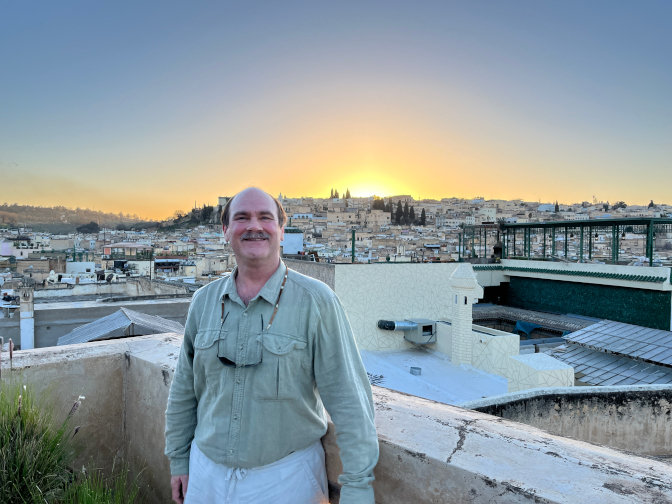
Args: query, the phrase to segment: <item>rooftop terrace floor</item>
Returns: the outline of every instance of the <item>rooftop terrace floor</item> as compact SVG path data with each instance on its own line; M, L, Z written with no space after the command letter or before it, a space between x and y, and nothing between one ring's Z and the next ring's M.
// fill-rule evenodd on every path
M376 351L361 351L362 360L368 373L375 375L382 375L383 379L378 386L447 404L457 404L461 402L507 393L507 378L485 372L468 365L457 366L451 363L449 358L431 350L417 349L406 349L404 350ZM410 373L410 367L421 367L421 376L415 376Z

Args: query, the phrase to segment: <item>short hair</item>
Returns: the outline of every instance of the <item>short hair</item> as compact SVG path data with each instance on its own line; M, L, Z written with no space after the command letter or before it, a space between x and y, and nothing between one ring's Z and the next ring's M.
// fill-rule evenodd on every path
M287 220L286 214L279 200L268 193L264 191L275 203L277 208L277 213L279 226L283 228ZM239 192L227 201L221 212L221 219L222 225L229 226L230 212L230 205Z

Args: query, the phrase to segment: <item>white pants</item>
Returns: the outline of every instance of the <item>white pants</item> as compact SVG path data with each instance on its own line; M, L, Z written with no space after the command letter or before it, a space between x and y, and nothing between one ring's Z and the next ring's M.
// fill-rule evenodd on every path
M324 451L320 441L309 447L293 453L275 463L251 469L232 468L213 462L201 452L196 443L192 441L189 468L189 480L184 504L328 504L328 493Z

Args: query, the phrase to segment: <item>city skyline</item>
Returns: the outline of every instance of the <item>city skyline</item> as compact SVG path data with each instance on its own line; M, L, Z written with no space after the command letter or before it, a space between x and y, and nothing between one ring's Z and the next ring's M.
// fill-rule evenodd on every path
M1 9L10 22L0 36L8 78L0 83L0 171L8 202L47 206L86 207L163 219L177 209L188 210L194 200L215 205L217 196L233 194L253 184L275 195L288 189L291 195L328 195L332 187L356 196L401 194L437 199L447 196L579 202L595 194L599 199L645 205L666 200L671 167L672 99L672 44L667 33L672 6L666 2L568 2L553 5L516 1L473 3L428 2L418 5L396 2L321 4L298 2L254 4L204 4L198 7L175 2L148 3L132 7L71 2L32 7L14 3Z

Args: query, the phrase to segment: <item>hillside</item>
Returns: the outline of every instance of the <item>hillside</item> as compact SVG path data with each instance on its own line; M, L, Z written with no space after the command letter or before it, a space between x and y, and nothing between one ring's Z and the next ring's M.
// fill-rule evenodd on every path
M73 232L77 226L94 222L98 223L100 227L115 228L120 224L128 225L145 222L136 215L120 213L116 214L80 208L72 209L61 206L53 207L46 207L3 203L0 207L0 227L30 227L37 231L57 233Z

